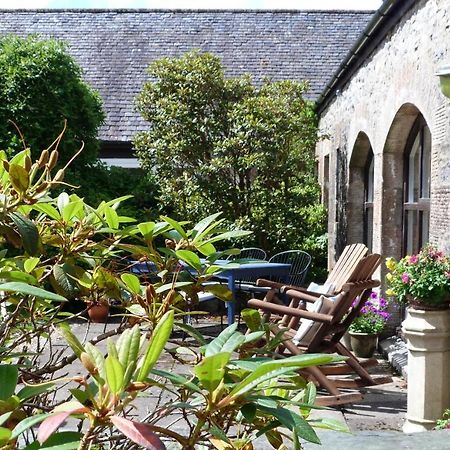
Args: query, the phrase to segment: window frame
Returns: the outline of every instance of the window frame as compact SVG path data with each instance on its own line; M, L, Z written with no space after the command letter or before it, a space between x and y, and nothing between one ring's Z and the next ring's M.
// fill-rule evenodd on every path
M432 137L428 126L423 117L419 116L412 127L405 147L404 156L403 208L402 229L403 236L402 249L402 255L416 252L421 249L423 245L427 243L429 238L430 205L431 201L431 165ZM416 150L420 152L418 163L419 165L417 174L415 167L413 173L411 173L411 153ZM417 215L413 219L418 221L417 228L417 236L414 236L414 225L410 226L409 221L410 211L417 211ZM418 180L418 184L417 201L414 197L414 191L416 184L416 175ZM425 134L429 133L429 147L426 148ZM428 181L428 186L424 189L424 180ZM422 197L424 191L429 197ZM425 226L427 237L424 236ZM419 141L415 150L417 138ZM428 176L424 173L428 169Z

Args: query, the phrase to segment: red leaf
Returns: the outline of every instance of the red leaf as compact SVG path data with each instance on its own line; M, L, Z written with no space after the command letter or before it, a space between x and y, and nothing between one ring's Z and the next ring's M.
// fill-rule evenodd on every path
M134 442L151 450L167 450L164 444L157 435L150 430L148 425L142 423L136 422L117 416L111 416L111 421L123 434Z
M44 420L41 424L39 428L37 439L42 445L59 427L67 418L71 414L70 410L52 415Z
M44 420L41 424L39 428L37 439L41 445L62 425L62 424L70 415L76 413L85 412L87 409L80 404L81 408L77 408L66 411L58 412L50 416Z

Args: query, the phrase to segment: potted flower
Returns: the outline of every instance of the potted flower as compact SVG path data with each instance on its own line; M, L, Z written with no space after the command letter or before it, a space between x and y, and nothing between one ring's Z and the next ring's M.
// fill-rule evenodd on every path
M412 307L416 309L430 310L439 309L448 309L450 301L450 259L444 252L431 245L427 245L417 254L406 256L397 263L393 258L387 258L386 265L390 272L388 273L386 277L389 288L386 293L393 296L401 303L407 303Z
M390 316L390 314L386 311L387 307L387 301L379 296L376 292L372 292L370 297L362 308L358 316L353 321L349 328L350 339L352 348L356 356L365 358L373 356L377 343L379 334L383 331L384 327Z

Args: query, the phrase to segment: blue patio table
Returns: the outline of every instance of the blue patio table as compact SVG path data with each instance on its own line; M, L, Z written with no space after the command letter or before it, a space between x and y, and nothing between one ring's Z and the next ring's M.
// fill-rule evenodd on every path
M289 279L290 264L280 263L273 263L263 261L259 262L242 263L237 267L228 269L214 276L220 279L226 280L228 287L232 293L233 297L233 301L226 304L227 308L227 316L228 324L231 325L234 321L236 309L235 297L236 291L236 281L242 279L270 277L275 277L282 282L287 282ZM146 262L133 264L131 271L136 274L141 274L151 272L152 263ZM229 264L233 261L225 260L218 260L213 264L220 265L224 265Z
M236 289L236 281L242 279L270 277L275 276L282 282L287 282L289 279L290 264L264 262L251 262L249 263L241 263L238 267L226 270L215 276L217 277L226 280L229 288L233 295L233 301L227 303L227 313L228 325L234 324L236 307L235 297ZM230 261L226 261L218 260L215 264L223 264L230 263Z

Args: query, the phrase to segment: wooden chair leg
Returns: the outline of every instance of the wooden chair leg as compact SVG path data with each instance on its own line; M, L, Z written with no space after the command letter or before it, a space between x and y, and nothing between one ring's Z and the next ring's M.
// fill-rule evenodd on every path
M340 354L349 358L345 361L361 378L363 380L369 385L373 385L377 384L367 370L363 368L357 359L343 344L337 343L335 347L339 354Z

